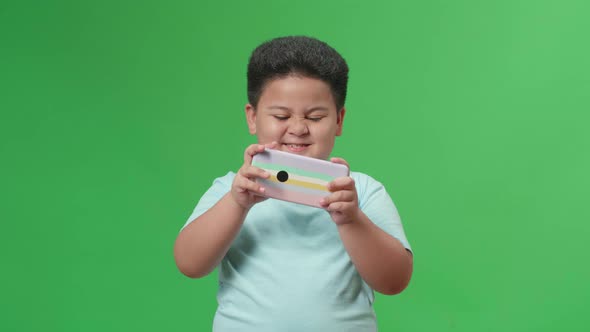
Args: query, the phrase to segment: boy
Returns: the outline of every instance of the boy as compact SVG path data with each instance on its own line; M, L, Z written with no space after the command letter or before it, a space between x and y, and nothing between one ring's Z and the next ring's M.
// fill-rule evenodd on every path
M328 159L337 136L341 135L346 110L344 106L348 76L348 65L335 50L321 41L306 37L285 37L268 41L254 50L248 65L248 103L245 110L249 132L257 137L258 143L245 148L243 165L236 174L232 172L216 180L200 201L176 240L174 251L177 266L182 273L193 278L203 277L219 266L218 308L213 323L213 331L376 331L377 326L372 304L375 290L384 294L397 294L406 287L412 274L413 260L396 208L382 185L365 174L354 172L348 177L337 178L327 186L331 194L320 202L322 209L262 197L254 194L266 190L255 182L255 178L268 178L269 174L251 165L253 156L269 148L321 159ZM331 162L349 165L342 158L330 158Z

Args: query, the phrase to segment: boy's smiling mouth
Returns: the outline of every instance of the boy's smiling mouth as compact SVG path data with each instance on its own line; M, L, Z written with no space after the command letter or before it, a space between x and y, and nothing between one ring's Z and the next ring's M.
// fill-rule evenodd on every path
M310 146L310 144L306 144L286 143L282 143L282 147L283 146L290 152L298 153L303 152Z

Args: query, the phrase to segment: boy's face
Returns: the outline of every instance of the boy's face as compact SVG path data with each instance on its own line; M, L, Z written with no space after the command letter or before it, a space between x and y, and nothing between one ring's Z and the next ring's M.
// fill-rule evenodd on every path
M256 135L260 144L271 143L275 141L279 143L277 149L288 152L326 160L330 155L334 145L335 137L341 135L345 111L344 107L338 113L329 85L320 80L301 76L286 76L288 77L273 80L267 83L261 95L256 110L252 104L246 104L246 115L250 133Z

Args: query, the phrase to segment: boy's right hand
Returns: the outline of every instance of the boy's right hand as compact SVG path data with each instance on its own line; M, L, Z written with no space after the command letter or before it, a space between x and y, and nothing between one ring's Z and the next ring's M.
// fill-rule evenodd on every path
M255 182L256 177L265 179L271 176L270 174L259 168L251 165L253 156L264 151L266 148L274 148L277 146L277 142L273 142L270 144L254 144L247 147L244 154L244 163L237 173L233 181L231 189L231 197L236 203L248 211L254 204L261 202L267 198L265 197L254 194L255 192L264 193L264 188L259 184Z

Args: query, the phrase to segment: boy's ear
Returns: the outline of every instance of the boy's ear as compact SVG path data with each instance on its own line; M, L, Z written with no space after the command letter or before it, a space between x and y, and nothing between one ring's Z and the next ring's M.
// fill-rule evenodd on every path
M248 126L249 130L249 133L252 135L256 134L256 113L255 109L252 105L248 103L245 107L245 113Z
M342 134L344 117L346 112L346 109L343 107L337 114L337 127L336 136L341 136Z

